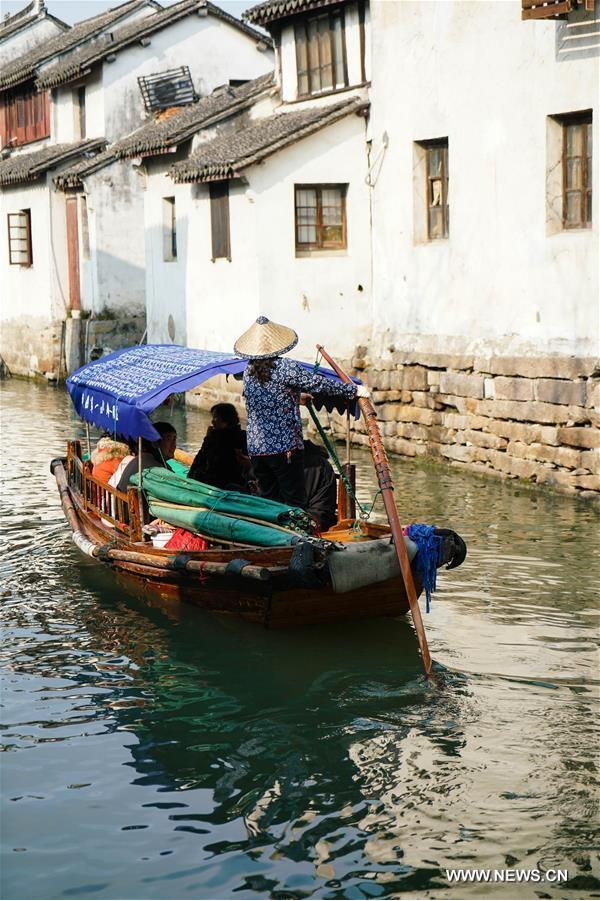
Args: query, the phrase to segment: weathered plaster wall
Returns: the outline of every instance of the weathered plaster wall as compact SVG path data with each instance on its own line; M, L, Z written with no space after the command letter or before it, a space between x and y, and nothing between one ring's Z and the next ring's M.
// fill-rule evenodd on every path
M68 290L66 262L66 236L64 196L48 190L45 179L30 184L4 188L0 193L0 221L6 223L7 214L29 209L31 213L32 246L33 266L10 265L7 245L0 257L0 278L2 286L0 312L0 353L13 373L25 375L54 370L58 351L55 321L63 318L67 306Z
M82 308L96 314L108 311L114 314L132 316L144 314L145 303L144 197L143 183L136 169L127 161L118 161L85 178L85 189L87 197L91 254L87 261L80 252L80 265L82 296Z
M186 344L187 333L186 314L186 261L189 251L189 221L190 187L186 185L176 185L164 173L165 167L158 162L149 166L144 199L144 214L146 241L146 284L146 312L149 343ZM177 260L163 260L163 201L164 197L175 197ZM187 302L196 303L197 292L193 287ZM194 247L194 257L200 250Z
M230 350L236 338L261 313L295 328L301 338L296 354L306 359L314 359L316 342L325 343L332 352L350 355L356 346L370 337L371 311L368 190L366 184L365 119L352 115L269 158L264 164L253 167L246 172L247 184L235 183L230 186L231 260L211 260L210 211L207 186L194 188L196 199L190 215L189 246L195 248L189 257L187 285L188 301L188 344ZM329 183L348 183L347 206L348 250L296 258L294 228L294 185L298 183Z
M183 65L189 66L196 90L201 96L209 93L219 84L228 83L229 79L251 79L270 71L274 64L272 51L258 51L254 40L237 29L212 16L189 16L150 36L150 45L146 47L139 45L129 47L117 55L113 63L104 63L102 71L105 109L105 134L110 141L115 140L139 126L146 116L137 78L143 75L150 75Z
M374 315L373 354L386 353L388 348L465 353L552 353L597 354L600 338L598 242L599 200L595 191L592 228L546 234L546 204L547 116L593 108L594 148L599 145L598 58L556 61L554 21L521 22L518 3L428 2L387 3L376 0L372 5L373 73L371 124L375 167L373 214ZM450 239L420 243L415 238L413 183L414 141L449 137ZM594 184L597 180L599 154L594 152ZM384 132L390 143L384 151Z

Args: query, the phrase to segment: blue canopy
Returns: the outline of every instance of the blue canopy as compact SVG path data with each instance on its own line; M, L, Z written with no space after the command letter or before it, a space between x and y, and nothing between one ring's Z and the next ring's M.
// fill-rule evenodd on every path
M126 438L144 438L154 441L160 437L148 415L174 393L184 392L197 386L217 374L241 374L249 361L220 352L201 350L175 345L140 345L121 350L81 367L68 377L66 384L76 411L83 420L111 433L116 433ZM315 405L343 411L347 402L338 397L315 397ZM339 383L339 377L329 369L318 368L319 374ZM313 365L301 362L302 366L312 373ZM360 379L353 379L359 385Z

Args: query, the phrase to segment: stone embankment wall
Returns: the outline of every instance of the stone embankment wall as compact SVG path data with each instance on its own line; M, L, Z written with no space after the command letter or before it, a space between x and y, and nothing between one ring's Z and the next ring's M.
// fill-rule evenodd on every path
M509 478L520 478L568 493L600 498L600 360L559 356L537 357L486 357L416 353L395 353L388 359L369 359L366 348L359 348L351 361L339 361L369 386L387 451L405 456L434 458L480 473ZM240 382L220 375L186 396L189 405L207 410L219 400L234 403L243 418L245 413ZM353 421L352 438L354 444L369 445L363 421ZM337 435L345 436L345 418L335 413L330 418Z
M18 319L2 322L0 348L0 356L6 364L8 374L20 377L44 378L50 381L56 381L90 360L128 346L139 343L145 332L145 315L111 319L73 318L47 320L40 317L32 318L27 322Z
M600 497L600 360L553 356L543 357L486 357L436 354L394 353L389 360L368 360L365 348L358 348L352 363L353 371L368 384L388 451L411 457L435 457L474 471L527 480L590 497ZM353 441L368 444L362 420L353 425ZM340 435L345 427L341 416L332 417Z

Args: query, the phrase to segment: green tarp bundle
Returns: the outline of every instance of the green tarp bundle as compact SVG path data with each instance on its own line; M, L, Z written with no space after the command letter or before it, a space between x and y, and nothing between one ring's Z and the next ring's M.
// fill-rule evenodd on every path
M150 498L149 505L150 513L174 526L218 540L245 545L257 545L263 547L282 547L289 546L297 542L300 536L271 526L192 507L172 506Z
M313 522L305 511L252 495L247 495L234 491L225 491L203 483L180 476L167 469L157 467L144 470L142 474L142 487L147 498L151 514L174 526L221 540L270 547L289 546L297 541L298 537L313 534ZM137 485L138 477L133 475L132 484Z
M227 491L193 480L182 477L164 468L157 467L144 470L142 474L142 486L148 498L191 507L202 507L214 512L276 524L299 532L313 534L313 522L304 510L252 495L248 495L233 491ZM133 476L131 481L137 485L137 476Z

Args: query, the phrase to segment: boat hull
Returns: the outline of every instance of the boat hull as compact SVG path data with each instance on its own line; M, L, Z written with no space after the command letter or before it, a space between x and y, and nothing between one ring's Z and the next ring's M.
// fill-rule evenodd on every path
M409 607L403 580L399 577L338 594L327 584L313 588L291 587L288 570L293 548L227 548L181 553L152 547L147 542L136 540L106 525L95 510L86 509L85 497L67 482L62 462L56 461L53 465L65 513L78 544L102 566L109 567L130 590L149 599L176 604L183 601L220 614L232 615L273 628L286 628L303 625L406 614ZM228 565L243 558L250 565L239 574L224 572ZM415 572L417 593L422 590Z

